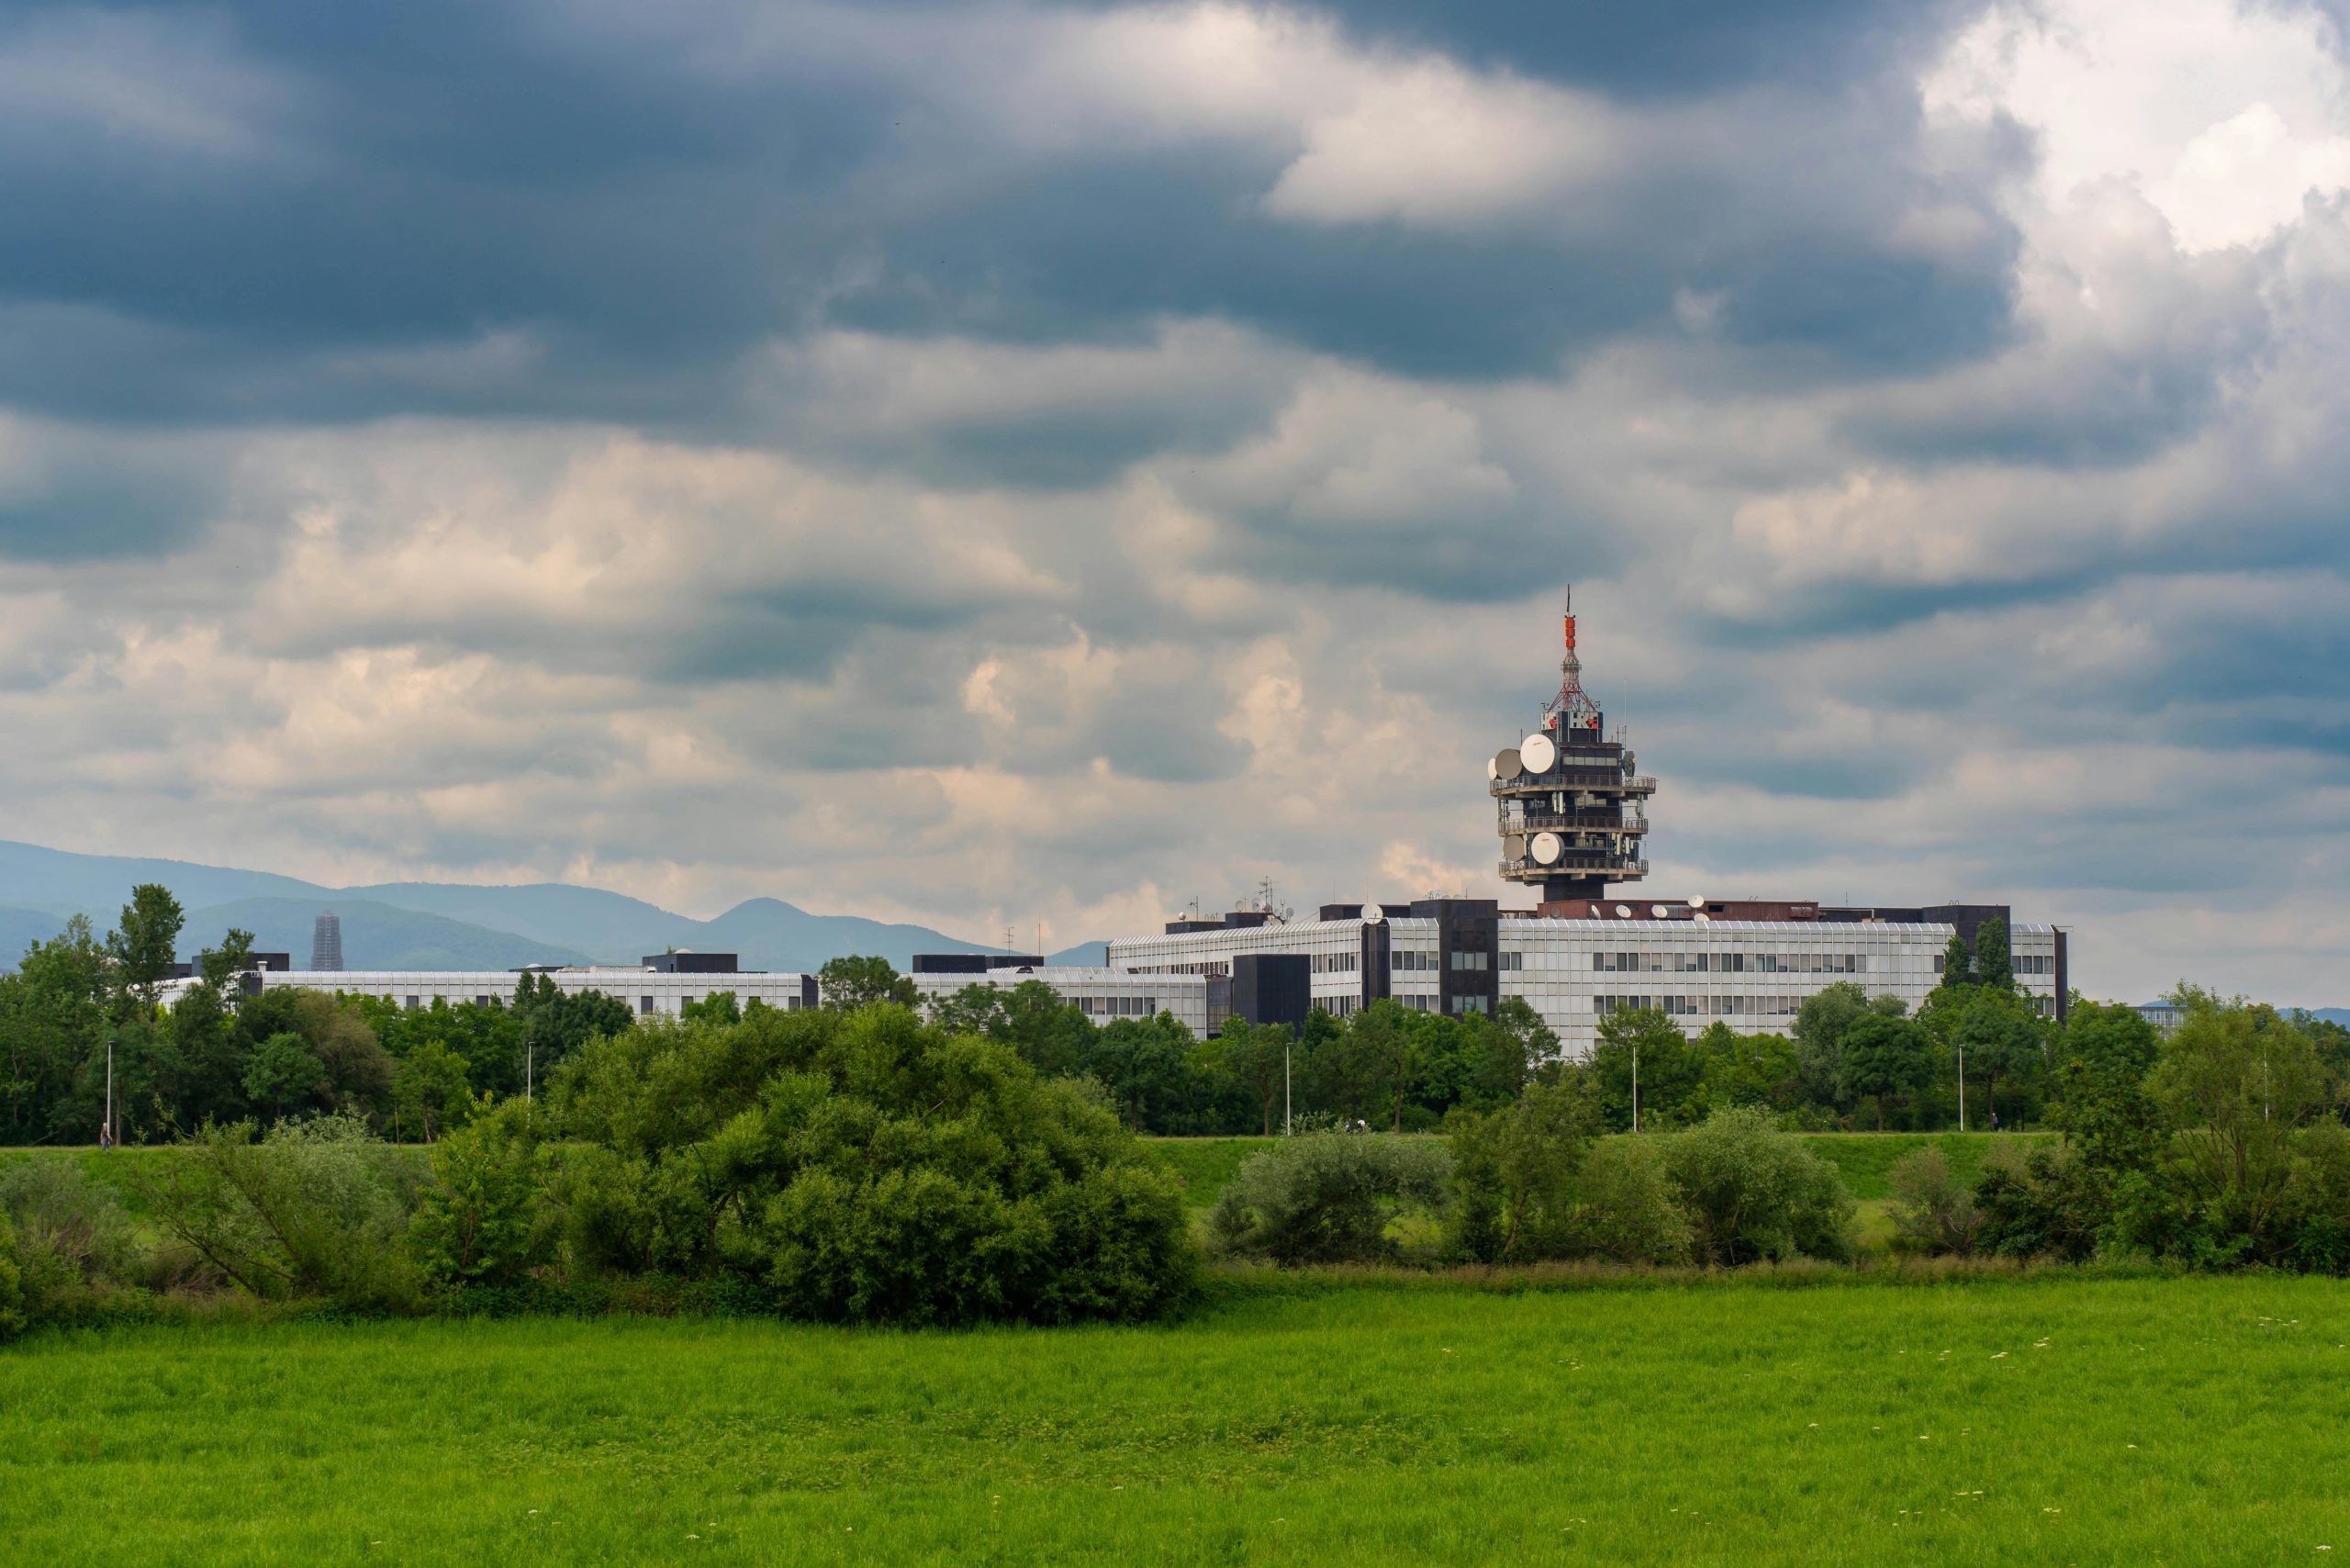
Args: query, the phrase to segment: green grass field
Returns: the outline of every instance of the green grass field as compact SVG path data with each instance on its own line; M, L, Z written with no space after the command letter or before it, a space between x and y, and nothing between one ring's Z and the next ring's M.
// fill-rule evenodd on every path
M1370 1284L1240 1296L1175 1327L950 1335L838 1331L755 1323L610 1319L186 1327L38 1338L0 1354L0 1534L9 1562L2284 1562L2350 1547L2350 1296L2333 1282L2268 1279L2099 1281L2061 1277L1928 1286L1726 1284L1512 1294Z

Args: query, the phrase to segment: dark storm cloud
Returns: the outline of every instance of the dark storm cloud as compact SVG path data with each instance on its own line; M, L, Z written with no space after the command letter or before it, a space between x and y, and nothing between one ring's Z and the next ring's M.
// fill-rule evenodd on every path
M1669 326L1677 288L1724 290L1730 334L1860 365L1931 363L1979 351L2004 319L1996 267L1938 287L1924 263L1881 250L1900 183L1869 172L1914 134L1897 94L1807 110L1794 95L1751 110L1732 139L1841 149L1846 168L1802 170L1874 211L1824 228L1758 155L1725 171L1710 150L1629 166L1606 189L1561 199L1559 218L1443 231L1387 221L1323 224L1270 213L1262 201L1296 148L1233 136L1037 151L941 95L960 64L915 69L822 56L830 30L811 28L809 58L733 74L688 72L544 10L438 3L379 11L257 3L153 13L165 51L206 52L238 95L205 107L234 129L230 143L162 156L100 137L0 150L0 302L50 310L8 322L0 392L23 407L103 420L362 419L393 413L605 415L675 431L740 431L730 365L760 343L832 327L1037 343L1116 340L1163 316L1208 316L1405 374L1478 377L1538 373L1616 335ZM1801 38L1868 36L1836 6L1762 23L1722 11L1637 27L1599 7L1535 32L1560 44L1494 62L1605 90L1660 86L1680 66L1644 54L1643 37L1717 84L1715 61L1769 62ZM1083 479L1137 450L1130 429L1047 423L1033 437L934 445L941 470L990 478ZM1525 29L1509 6L1454 15L1431 47L1494 42ZM1364 12L1357 31L1387 39L1396 17ZM1819 55L1863 73L1880 50Z

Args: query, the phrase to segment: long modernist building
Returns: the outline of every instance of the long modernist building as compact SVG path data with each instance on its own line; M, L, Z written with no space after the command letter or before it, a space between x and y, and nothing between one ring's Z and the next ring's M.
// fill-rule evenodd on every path
M783 1011L815 1006L819 998L815 975L740 970L734 954L671 953L646 957L640 965L533 966L519 971L405 971L261 969L248 979L261 989L297 987L380 998L408 1008L429 1007L437 1001L452 1004L510 1001L521 975L543 976L565 995L597 991L621 1001L643 1016L676 1016L686 1002L729 991L743 1004L756 999Z
M1583 688L1571 599L1564 619L1561 683L1534 729L1497 753L1486 769L1502 850L1498 876L1538 892L1533 909L1505 911L1494 900L1432 898L1393 905L1324 905L1314 921L1286 922L1263 910L1169 923L1163 935L1113 941L1108 963L1133 975L1238 975L1238 965L1287 961L1314 1004L1341 1017L1382 998L1424 1012L1491 1013L1505 998L1523 998L1558 1035L1567 1055L1588 1054L1601 1019L1616 1010L1655 1007L1696 1030L1718 1020L1743 1033L1785 1031L1805 998L1842 980L1918 1007L1939 983L1951 936L1974 937L1994 917L2009 924L2015 982L2045 1016L2063 1017L2067 991L2066 933L2048 924L2015 924L2008 905L1963 903L1906 908L1826 906L1809 901L1653 901L1610 889L1643 879L1652 778L1641 774L1621 734L1606 738L1602 711Z

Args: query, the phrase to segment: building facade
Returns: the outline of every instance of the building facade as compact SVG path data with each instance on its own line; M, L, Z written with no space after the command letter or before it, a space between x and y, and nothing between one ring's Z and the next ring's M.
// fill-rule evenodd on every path
M599 991L621 1001L641 1016L677 1016L686 1002L729 991L744 1005L755 999L778 1009L789 1010L817 1005L816 980L811 974L664 969L644 966L583 966L542 968L522 971L260 971L254 978L262 990L295 987L381 998L408 1008L430 1007L436 1000L449 1004L511 1002L521 972L544 976L565 995Z
M1018 964L982 969L942 970L922 967L920 958L911 978L925 1007L976 983L1007 990L1026 981L1041 981L1098 1025L1169 1014L1203 1038L1215 1032L1232 1010L1230 977L1198 973L1155 973L1108 969Z

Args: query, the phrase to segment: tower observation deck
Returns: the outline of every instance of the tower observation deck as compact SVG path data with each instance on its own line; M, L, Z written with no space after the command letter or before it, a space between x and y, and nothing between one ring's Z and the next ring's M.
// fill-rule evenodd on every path
M1546 704L1539 727L1495 755L1489 766L1489 792L1495 801L1503 854L1499 874L1506 880L1541 887L1543 904L1605 897L1608 884L1638 880L1647 873L1642 839L1649 826L1644 803L1655 790L1655 778L1637 774L1635 756L1621 738L1603 739L1603 712L1583 688L1571 589L1563 620L1564 648L1560 691Z

